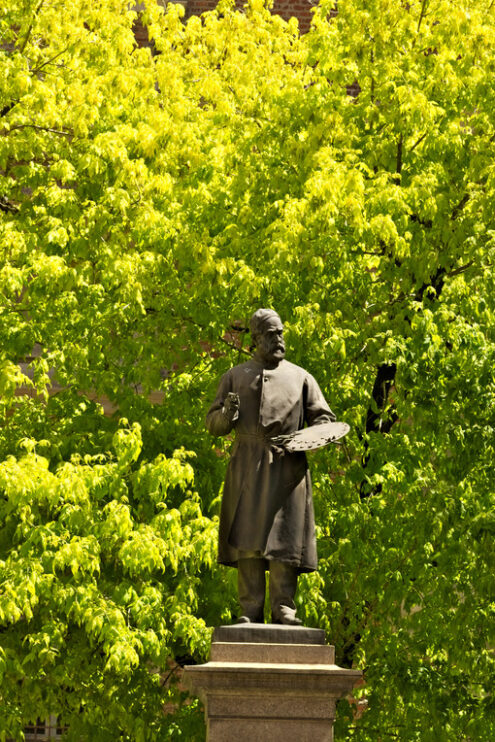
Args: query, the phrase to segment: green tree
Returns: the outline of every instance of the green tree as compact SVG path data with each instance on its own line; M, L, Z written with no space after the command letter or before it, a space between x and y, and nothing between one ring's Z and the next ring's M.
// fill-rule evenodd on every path
M353 426L345 444L312 455L321 570L300 580L300 612L309 624L324 627L341 663L364 668L367 711L356 716L354 704L341 704L336 738L372 742L378 739L486 741L494 736L493 453L495 400L494 246L495 8L489 0L342 1L334 18L331 3L321 2L311 32L300 38L295 20L285 23L254 0L242 14L223 2L218 11L182 23L180 7L147 3L143 16L155 50L137 49L131 32L135 15L122 0L25 2L1 10L0 191L0 340L0 556L1 688L0 735L21 738L21 728L34 714L59 713L74 740L202 739L200 710L179 689L173 658L185 654L204 660L210 628L236 612L232 573L214 566L217 512L228 443L209 439L202 422L220 374L246 354L246 319L259 305L275 306L285 321L289 357L315 374L337 416ZM115 412L103 416L102 401Z

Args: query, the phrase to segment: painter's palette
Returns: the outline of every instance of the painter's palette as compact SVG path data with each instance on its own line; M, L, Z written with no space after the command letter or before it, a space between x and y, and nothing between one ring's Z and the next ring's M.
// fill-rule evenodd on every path
M347 434L351 428L346 422L330 422L311 426L305 428L286 435L282 435L272 439L276 444L281 446L289 452L308 451L316 450L338 440Z

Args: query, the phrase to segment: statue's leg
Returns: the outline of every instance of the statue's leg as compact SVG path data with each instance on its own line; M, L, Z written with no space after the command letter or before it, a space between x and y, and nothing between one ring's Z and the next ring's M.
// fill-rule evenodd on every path
M265 591L266 586L265 579L265 560L254 558L242 558L238 560L238 593L241 610L241 619L246 618L249 622L258 623L264 623L264 613Z
M296 617L296 608L294 599L297 586L298 570L292 566L283 562L277 561L270 561L269 566L269 587L272 618L272 622L293 625L299 625L303 622Z

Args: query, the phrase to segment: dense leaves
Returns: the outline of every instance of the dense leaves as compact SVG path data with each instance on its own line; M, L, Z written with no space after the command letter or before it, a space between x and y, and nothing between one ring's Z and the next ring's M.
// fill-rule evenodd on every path
M183 23L180 5L164 10L150 0L142 13L154 50L137 48L131 28L137 15L122 0L19 2L0 9L0 417L0 610L1 736L20 739L23 725L36 716L59 714L73 740L202 739L201 713L180 689L175 657L205 658L210 627L235 615L235 573L215 567L216 518L229 443L211 439L203 432L203 418L221 372L247 354L246 320L257 306L274 306L285 320L289 358L315 374L334 412L353 426L345 444L312 455L321 569L300 579L300 613L307 623L324 627L341 663L365 669L360 705L341 703L336 738L374 742L378 739L486 741L494 736L493 454L495 401L494 247L495 8L489 0L347 1L319 5L311 32L299 38L296 20L285 23L254 0L242 14L223 2L218 11Z

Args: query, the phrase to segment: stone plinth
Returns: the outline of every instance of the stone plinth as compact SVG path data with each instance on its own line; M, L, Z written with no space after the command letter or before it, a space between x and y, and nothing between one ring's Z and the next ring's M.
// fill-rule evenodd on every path
M336 701L350 692L361 676L361 671L343 669L334 664L334 647L325 644L323 630L296 627L256 624L217 627L213 636L210 660L207 664L185 667L184 679L190 690L201 698L205 707L208 742L318 742L332 742Z

